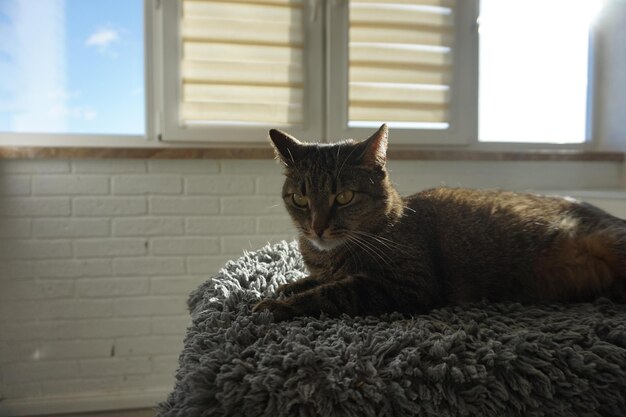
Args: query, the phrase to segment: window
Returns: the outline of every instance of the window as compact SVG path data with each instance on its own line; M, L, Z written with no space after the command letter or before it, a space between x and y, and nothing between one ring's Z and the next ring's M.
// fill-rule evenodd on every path
M330 11L330 40L328 113L329 137L366 137L373 126L387 121L394 129L394 142L408 144L467 144L471 139L476 121L465 109L472 107L472 73L477 47L474 23L477 15L476 3L472 1L434 0L399 0L388 2L364 0L360 1L341 2Z
M141 135L145 134L146 116L144 101L143 18L143 2L139 0L46 0L35 2L24 0L2 0L0 4L0 102L0 132L25 133L122 135Z
M370 133L371 127L387 121L393 128L395 143L467 143L476 122L461 110L471 105L471 84L456 82L457 77L468 78L458 72L462 62L472 62L476 45L474 21L461 16L475 16L474 2L457 2L453 0L331 1L274 0L270 1L217 1L184 0L164 3L165 41L165 103L163 141L202 140L213 136L226 143L244 140L266 141L267 127L280 127L304 139L359 137Z
M581 143L588 139L591 87L589 82L591 25L600 7L599 0L582 0L575 2L564 0L482 0L480 18L479 137L481 141ZM565 10L568 18L562 18Z
M180 71L182 85L180 123L184 125L211 123L234 123L241 124L256 123L286 125L300 125L303 118L303 53L302 8L291 4L279 7L263 4L203 2L184 0L182 6L181 36L183 53Z
M45 144L127 146L171 146L197 144L241 145L265 143L268 128L282 128L306 140L367 137L373 127L385 121L393 127L395 144L460 145L482 148L496 142L535 142L577 145L590 139L593 74L590 23L603 0L392 0L40 0L36 9L29 0L2 0L0 10L0 143L29 144L43 136ZM561 18L566 7L569 19Z
M348 113L348 126L358 126L377 127L382 119L393 125L420 128L447 129L450 125L448 110L450 102L449 95L452 78L452 47L454 40L453 2L447 2L437 6L390 3L383 4L364 1L350 1L349 6Z
M209 136L225 143L266 141L268 127L282 127L297 135L313 138L322 136L322 96L323 92L322 19L318 4L296 0L246 1L213 1L181 0L162 3L165 20L164 35L164 118L162 139L166 141L206 140Z

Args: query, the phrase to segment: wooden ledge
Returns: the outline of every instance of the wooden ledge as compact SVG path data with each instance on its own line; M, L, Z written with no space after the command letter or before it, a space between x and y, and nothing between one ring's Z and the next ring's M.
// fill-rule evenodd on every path
M274 153L269 147L259 148L112 148L72 147L0 147L0 159L274 159ZM390 149L388 154L389 159L396 160L479 161L591 161L624 162L625 154L621 152L604 152L569 150L490 151L478 150L431 150L412 150Z
M69 147L0 147L0 159L274 159L273 149L265 148L123 148Z
M388 153L390 159L401 160L428 160L451 161L596 161L623 162L625 159L625 154L621 152L602 152L570 150L539 150L517 151L495 151L473 150L390 150Z

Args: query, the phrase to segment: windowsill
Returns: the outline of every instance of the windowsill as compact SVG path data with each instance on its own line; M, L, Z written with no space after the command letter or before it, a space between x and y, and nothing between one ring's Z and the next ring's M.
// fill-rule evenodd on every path
M243 148L239 147L223 148L194 147L180 148L118 148L70 147L15 147L5 146L0 148L0 159L274 159L274 154L270 146ZM389 149L388 154L389 159L396 160L487 161L593 161L624 162L626 158L623 152L605 151L559 150L495 151L447 149L413 150Z

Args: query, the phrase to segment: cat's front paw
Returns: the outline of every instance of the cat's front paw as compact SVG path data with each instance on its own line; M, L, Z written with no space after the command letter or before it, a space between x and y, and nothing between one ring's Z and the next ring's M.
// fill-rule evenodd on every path
M276 292L278 294L284 294L287 296L294 294L299 292L299 286L297 281L295 282L294 282L283 284L277 287Z
M296 316L295 310L285 302L271 299L267 299L260 302L253 307L253 312L261 312L265 310L269 310L273 315L275 322L280 322L289 320Z
M304 278L291 282L281 285L277 288L276 293L282 293L288 296L297 294L302 293L315 288L320 285L320 281L313 277L309 276L309 277Z

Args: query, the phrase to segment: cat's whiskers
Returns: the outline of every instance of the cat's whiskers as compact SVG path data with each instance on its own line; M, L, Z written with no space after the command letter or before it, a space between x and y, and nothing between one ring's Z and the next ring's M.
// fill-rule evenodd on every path
M405 255L411 256L410 252L404 249L410 247L403 245L401 245L389 239L383 238L385 237L375 235L371 233L362 231L352 231L352 232L361 234L365 237L376 238L377 242L392 251L396 251L401 253ZM385 264L389 268L386 268L386 272L391 274L395 279L399 279L397 272L398 268L396 268L397 264L393 257L388 257L391 262L387 262L383 256L381 255L374 249L376 254ZM367 243L364 238L358 239L363 243ZM385 240L389 242L389 245L384 242ZM380 265L381 264L377 262Z
M400 244L390 239L371 233L363 231L352 231L361 236L375 240L376 242L390 250L396 250L405 254L409 254L409 251L406 250L411 248L409 246Z
M363 269L364 264L363 263L362 257L358 256L355 255L357 255L355 251L352 246L348 244L346 246L348 249L351 255L352 255L351 258L358 268Z
M416 210L413 209L408 206L401 201L395 200L386 200L386 203L390 203L395 207L400 207L404 210L411 211L409 212L417 213Z
M367 253L378 265L382 270L383 267L379 261L377 260L378 256L376 252L372 253L371 249L357 238L354 236L350 235L349 237L348 235L348 241L352 243L359 248ZM357 255L357 259L359 258Z
M350 242L349 238L346 235L345 231L342 231L343 235L343 237L346 238L347 245L344 245L350 254L350 259L355 263L358 268L362 268L363 266L362 260L361 257L357 256L357 255L352 246L352 245L349 244Z
M369 254L377 263L381 268L385 269L381 263L377 259L383 262L386 267L390 270L394 269L392 264L389 259L374 246L372 245L366 240L358 236L348 232L347 236L348 240L354 243Z
M320 238L310 227L298 226L301 236L305 238L314 246L320 250L325 251L332 250L343 245L347 242L347 237L343 231L337 233L337 230L329 230L324 232Z

